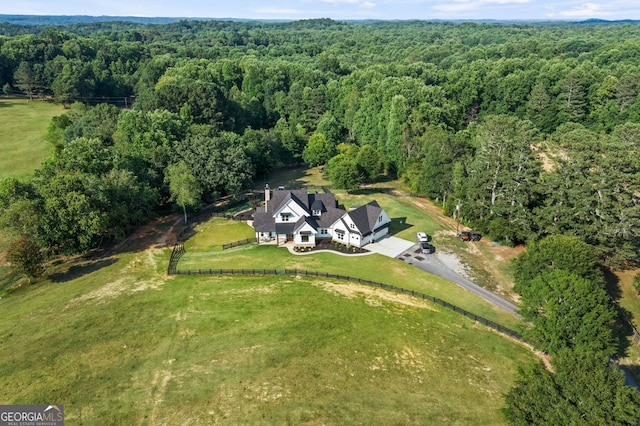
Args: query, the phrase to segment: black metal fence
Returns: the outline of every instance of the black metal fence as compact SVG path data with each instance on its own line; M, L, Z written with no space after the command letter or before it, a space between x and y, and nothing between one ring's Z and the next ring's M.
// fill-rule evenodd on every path
M174 246L170 257L168 269L168 273L171 274L177 270L178 263L180 259L185 253L184 244L177 241Z
M170 261L168 271L168 275L235 275L254 276L273 275L306 276L328 278L357 283L409 295L426 300L461 314L503 334L520 341L524 341L523 337L517 332L466 310L443 300L420 292L374 281L343 275L295 269L291 270L286 269L282 270L276 269L215 269L177 270L177 263L184 253L184 248L182 244L176 244L170 258L174 260L174 252L178 251L175 262Z
M248 238L248 239L237 241L231 243L225 244L222 245L222 249L225 250L242 245L244 245L256 242L256 238Z

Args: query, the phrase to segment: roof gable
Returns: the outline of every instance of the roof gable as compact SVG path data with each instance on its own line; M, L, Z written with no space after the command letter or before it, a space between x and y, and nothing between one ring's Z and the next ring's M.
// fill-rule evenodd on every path
M374 200L347 213L347 215L362 235L366 235L374 231L377 221L380 216L382 209L376 201Z

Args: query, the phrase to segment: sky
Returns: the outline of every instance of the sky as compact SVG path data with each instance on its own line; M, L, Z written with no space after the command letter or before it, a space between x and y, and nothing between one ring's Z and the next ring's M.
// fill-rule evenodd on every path
M158 17L212 18L279 19L293 20L317 18L330 18L336 20L384 19L389 20L419 19L424 20L480 20L485 19L508 20L582 20L595 18L610 20L633 19L640 20L640 0L634 0L414 0L227 0L16 0L0 0L0 14L58 15L125 16Z

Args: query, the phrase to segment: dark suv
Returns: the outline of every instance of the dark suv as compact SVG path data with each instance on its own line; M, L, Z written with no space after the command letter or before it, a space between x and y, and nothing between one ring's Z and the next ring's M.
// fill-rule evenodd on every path
M462 241L480 241L482 237L481 234L478 233L472 230L468 231L467 231L459 233L458 236Z
M435 250L434 246L426 242L421 242L420 245L420 253L425 254L432 254Z

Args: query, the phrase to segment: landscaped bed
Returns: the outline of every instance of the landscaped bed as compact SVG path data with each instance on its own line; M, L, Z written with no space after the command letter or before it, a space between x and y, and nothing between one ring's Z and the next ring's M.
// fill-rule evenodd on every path
M294 251L301 252L311 252L316 251L327 250L345 254L358 254L369 253L368 249L350 245L346 245L329 239L317 239L315 246L302 247L300 246L294 247Z

